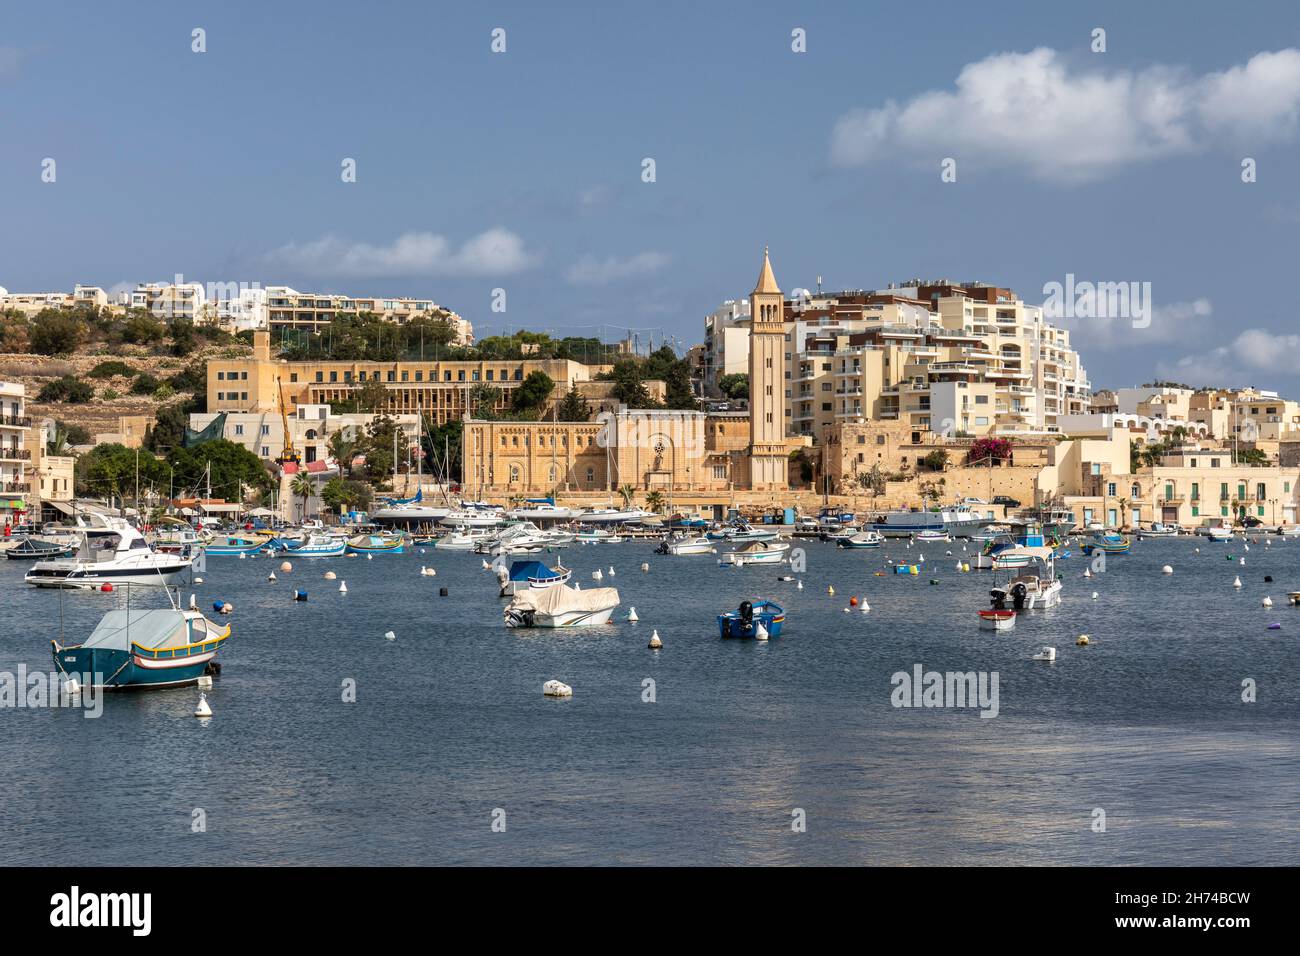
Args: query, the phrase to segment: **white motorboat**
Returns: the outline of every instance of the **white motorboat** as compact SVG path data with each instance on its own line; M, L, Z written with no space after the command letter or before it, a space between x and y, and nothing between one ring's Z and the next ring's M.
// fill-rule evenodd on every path
M867 530L844 537L832 537L838 547L848 549L867 549L880 547L884 540L883 536L873 530Z
M581 590L562 584L549 587L524 589L517 592L503 611L505 626L515 628L541 627L550 628L606 625L620 601L616 588L597 588Z
M541 520L552 521L568 521L580 513L573 509L557 506L552 499L528 499L523 505L513 508L506 512L508 518L535 521Z
M143 535L123 518L95 515L94 519L99 526L83 528L76 552L70 558L39 561L29 570L24 579L28 584L38 587L61 588L98 588L105 584L165 585L175 583L191 566L193 559L187 555L160 553L150 549Z
M590 509L582 512L576 516L581 522L591 524L604 524L634 522L638 522L644 518L653 517L655 513L633 508L620 509L610 508Z
M495 536L490 529L468 529L458 528L439 538L434 544L435 549L451 551L473 551L480 544L491 540Z
M324 534L313 533L307 536L302 544L285 550L286 556L306 558L311 557L338 557L345 554L347 547L347 541Z
M737 522L709 532L705 535L712 540L733 543L774 541L780 538L779 531L773 528L765 528L753 526L743 522Z
M1229 527L1225 526L1214 526L1206 529L1206 536L1213 542L1224 542L1232 540L1234 536L1233 530Z
M915 536L915 541L919 543L942 543L951 542L952 538L950 534L945 530L939 530L928 529L918 532Z
M705 536L692 537L671 535L666 537L657 549L656 553L676 556L706 554L712 553L715 544Z
M503 510L491 508L462 508L445 513L439 523L444 527L491 528L499 526L507 520Z
M739 567L749 565L768 565L782 563L791 547L789 543L779 542L753 541L733 551L724 553L719 560L719 565L733 565Z
M993 606L997 610L1004 609L1008 600L1015 611L1047 609L1060 604L1063 586L1055 573L1053 548L1043 546L1018 546L1001 552L994 559L994 571L1005 570L1014 572L1005 586L995 588L990 592L994 599Z
M552 569L540 561L530 560L512 561L509 571L501 563L496 566L497 579L501 587L499 595L503 597L515 595L526 589L544 589L568 583L572 575L572 570L559 565Z
M967 537L989 523L990 515L977 514L964 504L924 510L894 511L876 516L872 528L886 537L911 537L927 530L947 533L956 537Z
M1139 529L1137 533L1137 538L1156 537L1173 537L1179 535L1182 529L1177 524L1167 524L1160 522L1153 522L1149 528L1145 529Z

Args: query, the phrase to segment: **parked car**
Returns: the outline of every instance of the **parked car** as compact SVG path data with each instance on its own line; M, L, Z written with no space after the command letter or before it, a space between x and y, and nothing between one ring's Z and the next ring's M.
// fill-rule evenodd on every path
M1241 525L1246 528L1253 528L1262 525L1263 521L1257 517L1253 516L1246 516L1240 519Z
M1022 503L1018 500L1004 495L998 495L993 497L992 502L995 505L1000 505L1013 508L1020 507Z
M985 505L990 503L981 498L975 497L965 497L960 500L960 504L969 505Z

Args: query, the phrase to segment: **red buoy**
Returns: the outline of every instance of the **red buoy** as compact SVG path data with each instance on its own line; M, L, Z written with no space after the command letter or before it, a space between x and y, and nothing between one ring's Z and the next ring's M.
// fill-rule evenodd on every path
M101 591L105 593L113 592L113 584L105 582L101 587Z
M850 598L850 606L855 607L858 605L858 597L854 596Z

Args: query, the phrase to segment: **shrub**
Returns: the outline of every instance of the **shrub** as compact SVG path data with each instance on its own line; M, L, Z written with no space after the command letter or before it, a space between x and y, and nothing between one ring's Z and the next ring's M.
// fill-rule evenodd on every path
M52 310L44 310L36 316L29 333L30 348L34 352L45 355L55 355L73 352L81 341L85 330L84 324L73 315Z
M156 399L165 401L171 398L175 395L175 390L168 382L164 382L157 387L152 396Z
M154 393L162 383L151 374L147 372L141 372L136 378L131 388L131 394L140 395L149 395Z
M135 370L127 363L117 360L110 360L98 363L87 373L89 377L103 379L111 378L116 376L129 377L136 375Z
M55 402L84 403L93 399L94 393L90 386L71 375L67 375L46 384L42 389L37 398L38 402Z
M114 388L107 388L101 393L100 398L105 401L111 401L120 397L119 393Z

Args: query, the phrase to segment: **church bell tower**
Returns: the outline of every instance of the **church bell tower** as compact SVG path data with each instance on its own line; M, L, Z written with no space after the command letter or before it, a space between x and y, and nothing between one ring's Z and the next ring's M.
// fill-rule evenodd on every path
M751 328L749 354L750 405L750 485L753 490L784 491L788 489L788 466L784 414L784 305L782 292L776 282L765 247L763 266L757 284L751 295Z

